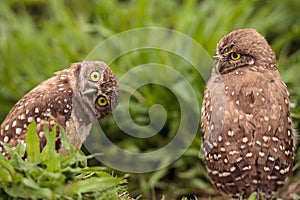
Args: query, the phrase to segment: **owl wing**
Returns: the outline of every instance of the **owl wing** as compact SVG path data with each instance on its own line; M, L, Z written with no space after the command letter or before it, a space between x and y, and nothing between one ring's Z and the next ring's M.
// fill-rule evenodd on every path
M26 134L28 125L33 121L37 123L36 130L40 140L40 145L42 149L46 142L44 135L44 123L51 130L57 121L64 129L66 126L66 122L71 118L72 102L72 90L69 79L69 73L68 69L57 73L57 75L43 82L24 96L24 97L15 104L1 125L1 130L0 141L7 143L14 147L18 144L19 139L21 143L25 143ZM0 145L0 149L3 154L7 156L7 155L1 143ZM57 146L59 146L60 141L57 141Z
M203 141L202 148L206 154L215 146L216 146L218 141L223 140L220 137L223 131L224 125L226 107L228 102L227 98L227 94L226 87L220 74L216 73L212 73L212 74L206 86L203 99L201 113L201 119L202 135Z

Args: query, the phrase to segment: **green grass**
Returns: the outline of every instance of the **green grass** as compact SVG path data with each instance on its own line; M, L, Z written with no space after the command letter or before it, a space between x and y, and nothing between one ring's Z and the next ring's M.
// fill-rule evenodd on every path
M118 178L108 173L106 167L88 167L86 161L94 156L86 156L78 149L69 144L64 131L61 131L60 136L64 149L59 155L55 150L56 132L56 126L50 131L45 129L45 136L47 140L46 146L40 152L40 146L38 137L36 133L35 123L29 124L26 140L26 147L20 143L14 150L8 145L5 146L10 156L9 160L1 154L0 159L0 183L0 193L1 199L91 199L126 199L127 197L125 185L126 181L124 178ZM26 154L26 160L23 159Z
M282 78L287 84L291 93L292 113L295 128L299 130L300 114L300 78L299 74L300 56L300 4L297 0L283 1L278 0L261 2L256 0L249 1L185 0L132 0L86 1L66 0L62 1L38 0L9 1L3 0L0 4L0 121L3 121L6 115L14 104L28 91L42 81L52 76L55 71L68 67L70 63L84 60L94 47L113 35L133 28L148 27L158 27L167 28L181 32L189 36L199 43L213 56L215 47L219 39L227 33L234 29L250 27L255 28L266 37L276 53ZM164 195L166 199L179 199L183 196L194 199L195 195L198 199L207 198L214 199L221 198L219 194L210 183L205 168L201 150L201 131L198 129L197 136L186 152L177 161L159 171L137 174L131 174L128 178L128 191L133 198L141 195L140 199L159 199ZM163 105L168 114L167 120L163 129L156 135L148 139L139 139L129 136L117 127L111 115L101 121L101 126L109 138L118 146L123 149L135 152L148 152L168 144L174 136L180 119L180 110L178 102L173 100L175 95L165 88L155 85L147 85L140 88L135 96L131 98L130 113L136 123L144 126L149 123L149 108L156 103ZM119 78L128 71L138 65L148 63L160 63L170 66L179 71L191 84L197 96L198 101L202 103L202 95L205 84L199 73L191 68L189 63L170 53L153 49L148 49L126 54L113 61L110 66ZM296 151L294 173L288 183L292 185L300 181L300 150ZM112 51L109 55L105 50L101 48L99 58L104 59L114 56ZM89 160L89 166L100 166L98 160ZM125 172L109 169L120 177L125 176ZM293 191L295 199L300 196L299 191ZM190 54L197 60L199 55Z

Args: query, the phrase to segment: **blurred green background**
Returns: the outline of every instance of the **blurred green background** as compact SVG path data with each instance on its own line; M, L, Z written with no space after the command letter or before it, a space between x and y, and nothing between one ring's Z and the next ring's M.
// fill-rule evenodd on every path
M267 39L276 53L282 78L289 87L291 94L291 107L295 128L299 130L300 112L300 50L300 2L296 0L251 1L183 0L108 0L104 1L56 0L1 0L0 5L0 121L3 121L12 106L27 92L44 80L52 76L54 72L68 67L70 63L84 60L91 50L101 42L113 35L133 28L150 27L158 27L167 28L181 32L189 36L199 43L213 56L215 47L220 38L232 30L240 28L255 28ZM139 174L130 174L128 180L128 189L131 196L143 199L160 199L164 194L166 199L179 199L184 196L190 198L222 198L209 182L204 165L200 149L201 145L201 132L199 129L197 136L185 154L169 166L155 172ZM164 106L168 114L167 120L162 130L155 136L145 139L138 139L124 134L115 124L111 116L102 120L101 124L107 135L115 144L121 148L135 152L148 152L164 146L174 137L180 118L180 110L178 102L174 101L174 95L165 88L157 85L147 85L140 88L130 104L130 112L132 117L137 124L146 125L150 122L148 114L150 106L158 103ZM146 63L159 63L171 66L180 71L193 87L201 106L205 82L198 73L190 68L185 68L188 64L175 56L158 50L142 50L117 59L110 65L118 78L135 66ZM300 196L300 182L299 158L300 154L299 149L296 153L294 173L282 193L286 198L293 192L295 198ZM123 175L124 173L112 169L116 175ZM92 160L90 165L99 165L98 161Z

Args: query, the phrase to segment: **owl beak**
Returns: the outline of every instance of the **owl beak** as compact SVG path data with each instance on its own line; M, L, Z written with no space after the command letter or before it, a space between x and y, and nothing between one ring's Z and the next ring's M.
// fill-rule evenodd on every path
M215 65L215 66L217 73L220 73L220 68L221 70L222 65L220 60L216 60Z
M222 64L221 60L222 62L222 57L218 55L214 55L216 56L213 56L215 68L217 73L221 72L220 71L221 66L222 68L222 66L221 62Z
M82 92L83 95L94 93L98 92L97 91L97 89L88 89Z

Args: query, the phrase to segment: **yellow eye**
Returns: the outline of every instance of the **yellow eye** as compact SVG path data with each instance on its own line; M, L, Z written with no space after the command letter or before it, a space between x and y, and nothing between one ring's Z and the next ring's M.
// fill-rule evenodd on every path
M103 96L99 96L96 101L98 105L102 107L107 105L108 103L107 99Z
M230 58L233 60L237 60L241 58L241 54L233 52L233 53L230 54Z
M90 75L91 80L95 82L97 82L100 78L100 73L97 71L93 71Z

